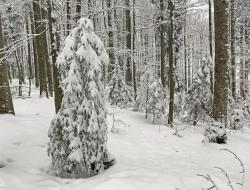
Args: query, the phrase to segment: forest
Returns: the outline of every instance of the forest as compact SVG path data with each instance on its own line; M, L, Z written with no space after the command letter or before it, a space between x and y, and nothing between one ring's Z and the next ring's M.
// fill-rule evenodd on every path
M250 0L0 0L0 189L7 190L76 190L80 189L97 190L143 190L250 190L250 184L250 132Z

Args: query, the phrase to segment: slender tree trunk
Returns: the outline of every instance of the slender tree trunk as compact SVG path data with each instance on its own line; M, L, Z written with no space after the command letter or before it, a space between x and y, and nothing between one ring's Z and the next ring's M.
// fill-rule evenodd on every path
M211 59L213 60L214 59L213 56L213 37L212 22L212 0L208 0L209 4L209 50ZM214 82L213 79L214 75L213 77L213 70L215 69L211 69L210 74L210 89L213 94L214 83L213 85ZM211 63L211 65L212 63L211 68L214 68L213 61Z
M36 39L38 38L34 37L32 40L33 50L33 60L34 64L35 78L35 85L38 89L39 85L39 70L38 63L37 48L37 44ZM29 9L30 13L29 12L30 16L31 26L31 30L32 34L33 34L37 33L35 31L35 26L33 14L32 15L31 9Z
M33 3L33 8L35 25L36 33L38 35L36 38L36 40L37 44L36 44L38 60L39 72L40 94L41 98L44 94L47 98L49 97L48 93L47 84L46 63L47 56L46 53L47 50L45 46L43 33L47 32L45 30L46 28L44 23L42 23L42 15L40 7L40 1L38 0L34 0Z
M126 28L126 45L128 53L127 52L126 69L126 82L129 84L131 84L132 78L131 61L131 53L132 49L131 38L132 37L131 32L131 25L130 8L130 0L125 0L125 6L126 8L125 12Z
M132 78L133 82L134 96L134 100L136 100L137 96L137 90L136 75L136 69L135 54L135 42L136 32L135 28L136 24L135 22L136 18L135 9L135 0L133 0L133 12L132 16L133 20L133 30L132 45L132 47L133 45L131 54L132 56Z
M164 88L166 87L165 70L165 57L166 53L165 48L166 50L165 39L165 24L163 23L164 21L164 8L165 8L164 4L164 0L160 0L160 23L161 21L160 26L160 71L161 81Z
M9 83L8 79L7 68L7 64L5 63L4 54L4 42L2 26L1 13L0 14L0 114L11 114L15 115L15 113L12 100Z
M173 0L168 0L168 4L169 18L170 23L168 29L168 48L169 66L169 88L170 92L169 101L169 109L168 124L173 125L174 107L174 95L175 91L174 72L174 49L173 28L173 15L174 7Z
M112 71L114 67L115 63L114 45L114 38L113 29L112 22L113 24L112 17L112 12L113 12L111 7L112 5L112 0L106 0L107 10L107 14L108 30L108 41L109 47L108 52L110 60L108 67L108 82L111 79Z
M70 32L71 26L71 2L72 1L68 0L66 2L66 15L67 13L66 20L66 26L67 24L66 30L67 28L66 35L68 36Z
M60 76L56 63L57 58L59 49L59 40L57 30L58 32L56 25L56 21L54 17L52 17L52 10L53 0L47 0L48 10L49 29L50 37L51 54L53 67L53 74L54 84L54 88L55 100L54 98L55 105L55 109L56 113L58 112L61 107L61 103L63 98L63 94L62 90L60 86L60 80L59 76Z
M231 85L232 95L235 100L236 98L236 72L235 55L235 20L236 22L235 13L235 0L231 0Z
M28 56L27 62L28 60L28 64L29 76L28 75L29 82L29 97L31 93L31 82L33 78L33 73L31 59L31 47L29 37L29 15L27 15L26 18L26 23L27 39L28 52L27 58Z
M229 6L229 2L225 0L215 0L214 3L214 8L215 30L215 70L214 93L214 97L212 115L215 120L223 122L227 128L227 120L228 100L229 77L229 72L228 67L230 55L229 57L229 15L228 10Z
M46 30L45 33L44 31L42 35L43 41L43 46L46 48L44 49L46 60L46 71L48 87L48 91L50 96L53 97L53 87L52 70L50 62L49 53L49 52L47 36L48 34ZM42 8L41 7L42 19L43 20L47 19L46 18L47 14L46 10L45 10ZM44 28L46 28L46 23L42 23L44 24Z
M76 0L76 21L78 21L81 17L81 13L82 3L81 5L82 0Z
M240 25L240 94L243 99L246 99L245 88L245 84L244 77L245 79L244 72L245 69L244 64L244 21L242 18Z

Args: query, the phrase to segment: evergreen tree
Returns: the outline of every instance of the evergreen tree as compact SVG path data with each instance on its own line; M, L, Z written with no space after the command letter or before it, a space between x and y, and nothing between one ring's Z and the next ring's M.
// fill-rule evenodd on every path
M101 73L103 65L108 63L108 56L100 39L94 34L92 22L88 19L82 17L78 22L78 26L73 29L65 41L64 47L57 60L57 64L62 80L61 84L63 91L63 98L61 107L54 119L52 120L49 132L49 142L48 153L52 160L52 171L55 175L63 177L71 177L75 178L92 176L97 174L103 170L106 162L109 161L109 155L106 144L107 140L107 129L106 118L107 112L105 102L103 85L101 81Z
M192 85L188 90L188 91L184 99L185 104L184 109L185 112L187 112L187 115L192 118L193 123L195 126L199 117L197 116L204 114L208 115L211 113L212 105L212 94L210 86L210 72L211 68L209 66L211 65L209 60L206 60L205 57L202 61L202 65L195 76L194 77Z
M121 107L128 106L132 101L133 103L133 98L132 91L131 87L126 84L124 80L124 75L120 65L119 64L117 59L116 59L113 71L112 72L112 77L109 84L110 88L109 97L110 100L112 105L115 105Z
M164 97L165 97L164 93L164 89L162 83L160 82L162 81L158 79L150 85L150 93L149 98L150 96L147 107L148 112L149 112L152 114L153 118L153 123L155 123L155 119L160 119L165 112L165 101Z

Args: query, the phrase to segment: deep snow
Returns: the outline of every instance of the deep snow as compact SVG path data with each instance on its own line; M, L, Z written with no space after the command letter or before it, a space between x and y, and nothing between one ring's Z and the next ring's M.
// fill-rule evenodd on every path
M36 93L33 98L23 99L15 99L14 104L16 112L16 116L4 115L0 115L0 165L6 165L2 169L0 166L0 189L7 190L100 190L170 190L174 189L189 190L198 190L210 186L207 182L196 174L210 174L221 190L231 189L227 186L227 179L214 166L221 167L227 171L236 190L241 186L234 184L241 181L240 167L239 163L228 153L219 149L226 148L236 153L244 163L246 171L244 190L250 190L250 130L246 129L242 132L236 132L232 131L229 135L229 140L226 145L210 144L205 144L201 143L204 126L192 127L180 132L184 137L180 138L173 134L174 130L162 125L152 125L152 121L144 119L144 114L131 111L114 108L109 108L110 112L115 112L115 119L119 119L124 123L117 126L119 133L109 133L108 147L110 152L116 157L117 162L114 166L97 176L86 179L61 179L47 174L50 162L46 152L48 139L47 134L49 125L51 120L54 115L54 107L53 100L40 99ZM109 126L113 123L111 114L108 119ZM181 125L180 128L186 127Z

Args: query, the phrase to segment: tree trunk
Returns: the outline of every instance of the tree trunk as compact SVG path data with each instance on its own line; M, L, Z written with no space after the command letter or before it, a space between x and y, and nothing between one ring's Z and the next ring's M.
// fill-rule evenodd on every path
M127 52L126 69L126 83L131 84L132 78L131 61L131 53L132 49L131 38L132 37L131 32L131 25L130 8L130 0L125 0L125 5L126 9L125 12L126 28L126 47L128 52Z
M59 40L57 30L58 32L56 25L56 21L54 17L52 17L52 7L53 0L47 0L48 10L49 29L50 37L51 54L53 67L53 71L54 87L54 91L55 97L54 101L55 105L55 109L56 113L58 112L61 107L62 97L63 99L63 94L62 90L60 86L60 81L59 77L60 75L58 69L56 65L57 56L58 56L57 52L59 51Z
M131 54L132 58L132 79L133 83L134 95L134 100L136 100L137 96L137 90L136 75L136 69L135 54L135 38L136 34L135 25L135 21L136 17L135 12L135 0L133 0L133 12L132 16L133 20L133 30L132 45L132 47L133 45Z
M112 71L115 64L115 60L114 47L114 38L113 29L112 22L113 24L112 17L112 9L111 11L112 0L106 0L107 10L108 27L108 43L109 45L108 52L110 60L108 67L108 82L111 79Z
M236 72L235 55L235 20L236 22L235 13L235 0L231 0L231 31L231 85L232 95L235 100L236 98Z
M161 81L164 88L166 87L165 70L165 57L166 53L165 48L166 50L165 39L165 26L163 22L164 22L164 1L162 0L160 0L160 23L161 21L160 26L160 71Z
M37 42L36 46L38 59L39 73L40 92L40 96L41 98L44 94L48 98L47 80L46 67L46 58L47 60L46 51L47 51L45 46L43 34L44 33L46 29L45 25L42 21L42 15L40 7L40 1L38 0L34 0L33 3L33 9L35 25L36 34L40 34L36 37L36 42Z
M37 42L36 38L37 39L35 36L32 40L33 50L33 59L35 74L35 85L38 89L39 85L39 70L38 63L37 48L37 44L36 40ZM35 27L34 18L32 13L30 9L30 16L31 26L31 30L32 34L33 34L37 33L35 31Z
M15 113L12 100L9 83L8 78L7 70L7 66L5 62L4 55L4 42L2 26L1 13L0 14L0 114L11 114L15 115Z
M215 0L214 3L214 9L215 31L215 70L214 93L214 97L212 115L215 120L225 123L225 127L227 127L227 120L228 100L229 75L228 67L229 61L229 28L228 24L229 24L228 20L229 16L228 10L229 6L229 2L225 0Z
M78 21L81 17L81 6L82 8L81 2L83 1L79 0L76 0L76 21Z
M240 25L240 94L243 99L246 99L245 88L245 68L244 64L245 66L244 57L244 19L242 19Z
M172 0L168 0L168 5L169 19L170 23L168 29L168 48L169 66L169 88L170 92L169 101L169 109L168 124L170 124L172 128L173 124L174 108L174 95L175 91L174 72L174 50L173 29L173 17L174 5Z
M27 57L29 58L27 60L28 62L29 77L28 75L29 82L29 97L31 93L31 81L33 78L33 73L31 59L31 47L29 37L29 17L27 14L26 19L26 24L27 40L28 52L26 53L28 53Z
M66 35L68 36L70 32L71 26L71 4L70 0L67 0L66 3L66 15L67 13L66 20L66 26L67 24L66 30L67 28Z
M213 38L212 23L212 0L208 0L209 4L209 48L210 56L212 60L214 59L213 56ZM213 76L214 78L213 73L213 69L211 69L210 74L210 89L213 94L214 87ZM211 67L212 68L214 67L213 62L210 63L212 64Z

